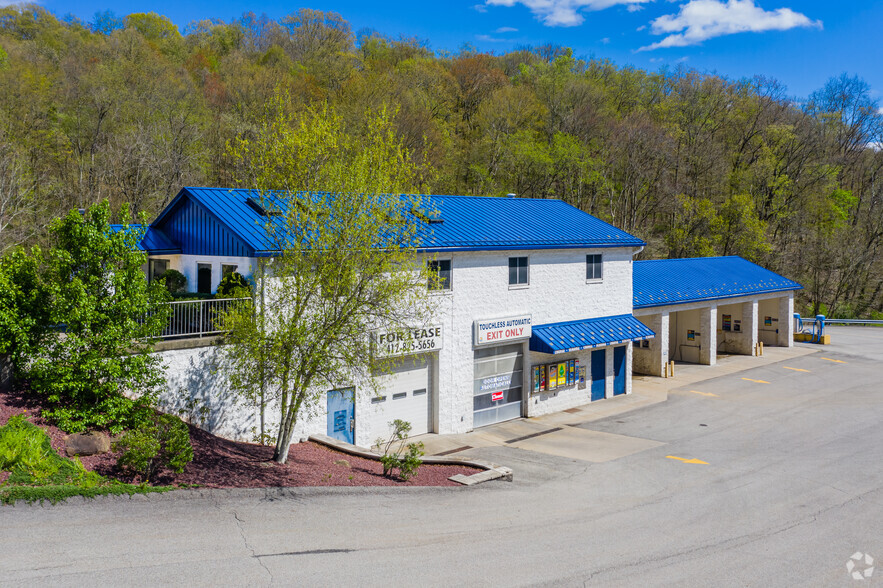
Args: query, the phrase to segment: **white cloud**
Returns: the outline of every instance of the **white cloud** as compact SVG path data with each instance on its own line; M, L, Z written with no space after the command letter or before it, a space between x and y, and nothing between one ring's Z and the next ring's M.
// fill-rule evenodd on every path
M480 13L485 13L487 12L487 8L485 5L481 4L477 4L473 6L473 9Z
M503 33L518 32L518 28L508 27L500 27L494 32L499 33Z
M606 45L610 43L610 39L609 37L605 37L600 40L601 43Z
M476 39L483 42L488 42L497 43L510 41L507 39L497 38L489 35L483 34L476 35Z
M547 26L557 26L566 27L579 25L584 22L584 18L579 11L598 11L619 5L623 5L629 8L644 3L652 2L654 0L486 0L486 5L512 7L518 4L524 5L534 14L537 19Z
M787 30L800 27L811 27L822 28L822 22L812 20L804 14L795 12L788 8L783 8L767 11L756 5L754 0L692 0L680 6L678 14L661 16L651 22L651 29L654 34L667 36L660 41L639 49L639 51L670 47L682 47L697 44L711 38L743 32L761 32L773 30Z

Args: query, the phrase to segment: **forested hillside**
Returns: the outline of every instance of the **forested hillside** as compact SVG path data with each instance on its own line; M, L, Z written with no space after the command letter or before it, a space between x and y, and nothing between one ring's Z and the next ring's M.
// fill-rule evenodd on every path
M883 311L883 159L880 108L864 81L843 74L804 100L793 101L776 81L762 78L734 81L685 69L644 72L597 59L578 59L565 48L546 46L490 56L465 48L455 54L437 54L424 40L386 38L370 31L354 32L339 15L303 9L277 21L249 14L234 22L202 21L179 27L158 14L98 15L89 23L55 17L40 7L0 9L0 249L40 240L48 221L73 207L82 207L107 198L116 210L124 203L154 216L184 185L232 186L230 145L253 134L278 88L288 96L291 110L327 104L355 138L365 131L366 113L388 108L401 141L424 163L426 189L431 192L563 199L648 241L643 258L741 254L806 285L797 311L861 317Z

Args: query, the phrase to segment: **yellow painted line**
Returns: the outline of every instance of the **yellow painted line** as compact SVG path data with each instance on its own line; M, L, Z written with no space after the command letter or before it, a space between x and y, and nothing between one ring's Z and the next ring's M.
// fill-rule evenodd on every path
M718 397L718 395L713 393L693 390L689 391L692 393L710 397Z
M847 362L840 360L832 359L824 357L821 358L821 359L832 362L837 363L847 363Z
M770 382L762 380L758 380L754 379L746 378L743 377L742 380L749 381L755 383L770 384Z
M684 462L684 463L708 465L708 462L703 461L698 459L690 459L668 455L667 458Z
M810 373L810 371L805 369L797 368L786 366L781 366L785 369L788 369L794 371Z

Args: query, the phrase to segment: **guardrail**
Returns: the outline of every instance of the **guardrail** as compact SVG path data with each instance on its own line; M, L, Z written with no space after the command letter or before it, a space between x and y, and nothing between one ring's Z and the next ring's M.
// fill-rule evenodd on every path
M883 326L883 320L871 319L836 319L825 317L825 324L857 325L872 325Z
M224 313L245 302L249 298L227 298L225 299L185 300L169 302L172 312L168 324L157 338L164 339L198 338L220 334L224 332L217 323L217 319Z

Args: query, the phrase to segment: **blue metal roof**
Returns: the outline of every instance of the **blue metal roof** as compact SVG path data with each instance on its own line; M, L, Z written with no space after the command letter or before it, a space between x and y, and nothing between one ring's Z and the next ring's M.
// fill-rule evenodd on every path
M529 345L531 351L552 354L556 354L644 339L655 338L655 333L631 314L605 317L533 326Z
M150 226L149 225L138 245L138 249L146 251L152 254L174 254L181 253L181 248L176 245L171 241L161 232ZM113 231L117 232L122 230L125 225L117 224L109 225ZM138 231L142 231L142 225L138 224L128 225L130 230Z
M598 247L636 247L645 245L643 241L560 200L461 196L422 196L418 197L427 214L413 217L420 225L418 231L419 249L426 251L497 250ZM266 234L267 218L247 202L250 198L259 202L269 200L284 213L285 199L278 193L262 193L258 190L215 188L185 187L151 225L169 234L175 223L175 216L185 214L188 200L196 202L207 215L231 231L251 251L245 255L269 255L275 248ZM174 238L187 250L191 241L205 245L206 238L199 235L184 235L182 225ZM204 217L185 229L196 233L212 231L196 225L207 224ZM285 223L283 217L270 217L271 222ZM395 197L411 199L406 194Z
M754 294L803 289L800 284L738 256L636 261L633 265L633 284L634 308L641 308L744 296Z
M645 245L642 240L560 200L499 197L453 196L426 196L426 207L438 212L434 216L443 222L429 225L423 236L423 249L430 251L451 250L480 250L600 247L639 247Z

